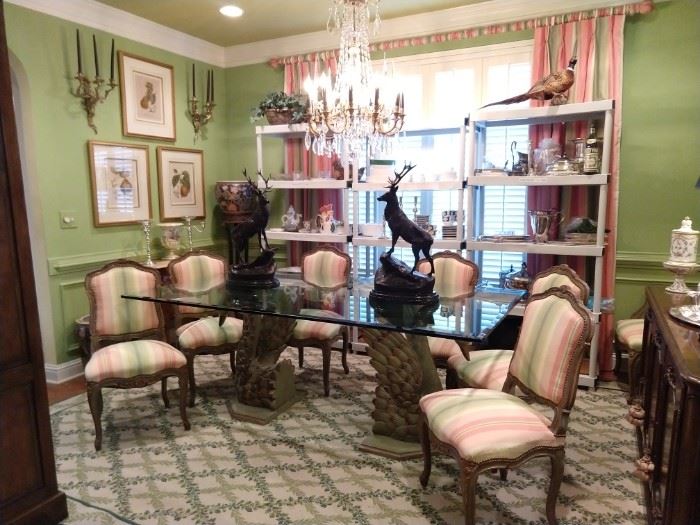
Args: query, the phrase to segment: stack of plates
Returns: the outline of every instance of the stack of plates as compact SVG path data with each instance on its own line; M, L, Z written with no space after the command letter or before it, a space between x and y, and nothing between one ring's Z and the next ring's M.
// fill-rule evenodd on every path
M483 235L478 238L482 241L499 242L526 242L530 240L530 237L526 235L501 235L497 234L495 235Z
M449 238L453 239L457 238L457 225L455 224L443 224L442 227L442 236L445 240Z
M426 230L429 224L430 215L416 215L415 222L419 227Z

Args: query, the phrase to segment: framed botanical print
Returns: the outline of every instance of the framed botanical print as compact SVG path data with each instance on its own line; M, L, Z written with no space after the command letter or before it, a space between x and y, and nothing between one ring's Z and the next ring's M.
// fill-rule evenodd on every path
M88 150L90 166L93 207L93 219L96 227L137 223L151 218L148 146L92 141L88 141Z
M176 139L174 100L174 79L172 66L135 56L119 51L120 75L120 84L123 134L129 136L146 137L172 141Z
M201 150L174 148L159 146L157 150L158 181L159 189L160 213L161 220L170 220L184 217L205 218L203 153Z

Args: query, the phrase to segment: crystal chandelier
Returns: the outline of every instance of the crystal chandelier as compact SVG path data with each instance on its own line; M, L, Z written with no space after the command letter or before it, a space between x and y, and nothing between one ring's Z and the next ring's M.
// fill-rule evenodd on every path
M305 141L306 147L318 155L340 155L346 147L353 158L368 143L371 152L385 151L388 145L388 139L400 131L404 122L404 102L402 93L387 96L387 80L386 69L381 77L373 76L369 48L369 32L372 25L375 34L380 22L378 7L379 0L332 0L328 22L328 30L332 32L340 31L340 48L337 72L334 80L324 73L318 79L307 78L304 87L309 96L309 121Z

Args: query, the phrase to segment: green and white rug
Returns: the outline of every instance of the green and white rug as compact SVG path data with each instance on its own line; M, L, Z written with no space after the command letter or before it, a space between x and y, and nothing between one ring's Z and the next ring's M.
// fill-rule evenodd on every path
M196 406L188 411L193 430L187 432L182 428L173 391L170 410L163 407L158 386L137 390L105 390L103 451L93 451L94 428L85 395L52 406L52 422L59 486L69 498L69 524L288 524L463 524L462 506L454 460L435 455L430 483L424 491L418 480L423 460L393 461L358 451L358 446L370 432L374 372L365 356L349 355L350 375L343 375L337 354L333 356L330 398L322 396L320 352L307 351L305 368L297 373L298 386L307 390L307 397L266 427L230 419L228 401L233 395L227 356L196 359L199 385ZM623 392L601 388L594 392L579 390L568 433L565 475L556 509L560 524L644 524L641 484L631 476L636 447L633 431L623 418L626 410ZM501 482L496 474L484 473L478 481L477 522L487 524L517 524L546 523L544 510L549 469L548 460L536 460L510 473L507 482ZM282 356L296 361L296 353L289 350Z

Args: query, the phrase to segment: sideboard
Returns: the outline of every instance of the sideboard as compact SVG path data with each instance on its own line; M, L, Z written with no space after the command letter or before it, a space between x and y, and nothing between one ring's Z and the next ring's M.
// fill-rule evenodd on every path
M668 313L670 308L689 302L687 297L668 293L661 287L650 287L645 291L649 307L645 320L643 359L643 375L638 402L641 403L641 424L637 428L640 458L637 462L637 475L643 480L649 525L687 525L700 523L700 327L678 321Z

